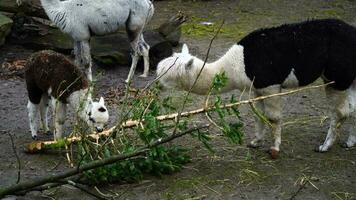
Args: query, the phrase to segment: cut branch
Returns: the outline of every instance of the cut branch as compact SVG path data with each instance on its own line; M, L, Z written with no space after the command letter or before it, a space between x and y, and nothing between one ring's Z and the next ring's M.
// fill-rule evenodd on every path
M328 83L319 85L303 87L297 89L279 93L263 96L228 104L221 106L222 109L226 109L234 107L245 104L249 104L253 103L270 98L289 95L292 94L307 90L320 88L334 83L333 81ZM82 140L82 137L78 136L70 137L59 141L35 141L28 145L27 149L29 153L35 153L39 151L43 150L53 145L55 145L61 142L64 142L64 144L68 144L77 142ZM187 117L198 114L207 112L216 108L212 106L208 106L210 107L205 107L198 109L190 111L182 112L179 117ZM88 138L92 139L97 140L101 137L107 137L111 135L113 131L118 127L115 126L111 128L100 133L96 133L87 135ZM145 122L142 120L127 120L121 124L121 128L128 128L136 126ZM174 113L170 114L158 116L155 118L160 121L171 120L176 119L179 115L179 113Z
M54 175L50 175L30 181L23 182L18 184L3 188L0 189L0 199L6 195L14 194L25 190L29 190L36 187L49 183L53 183L58 181L81 173L92 169L107 165L112 164L119 161L124 160L138 156L144 154L150 150L150 148L169 142L175 139L194 132L201 129L209 127L209 124L196 127L188 130L156 141L148 145L138 149L138 150L130 153L117 155L107 158L100 160L96 160L89 163L83 164L79 167L62 172Z

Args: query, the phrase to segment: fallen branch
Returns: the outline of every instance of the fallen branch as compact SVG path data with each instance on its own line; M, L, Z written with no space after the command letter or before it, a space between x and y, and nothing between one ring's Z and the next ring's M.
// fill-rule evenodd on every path
M138 156L144 154L150 150L150 148L169 142L175 139L191 133L196 131L202 129L209 127L209 124L196 127L188 130L156 141L151 144L144 147L140 148L136 151L130 153L117 155L107 158L100 160L96 160L89 163L84 164L75 168L56 174L47 176L33 180L24 182L14 185L0 189L0 199L6 195L15 194L18 192L31 189L48 183L53 183L58 181L62 179L70 177L92 169L107 165L112 164L119 161L124 160Z
M292 94L307 90L320 88L334 83L333 81L328 83L319 85L302 87L297 89L279 93L263 96L228 104L220 107L225 109L234 107L245 104L249 104L270 98L289 95ZM35 153L45 149L54 145L57 145L62 142L67 145L73 143L83 140L81 136L74 136L72 137L62 139L64 140L54 141L37 141L33 142L27 146L27 151L30 153ZM216 108L210 105L210 107L206 107L190 111L182 112L180 115L182 117L187 117L198 114L207 112ZM100 133L96 133L85 136L91 139L97 140L101 137L107 137L111 135L113 131L118 127L115 126L111 128ZM128 128L136 126L145 121L141 120L127 120L121 124L121 128ZM155 118L160 121L171 120L175 119L179 116L179 113L174 113L170 114L158 116Z

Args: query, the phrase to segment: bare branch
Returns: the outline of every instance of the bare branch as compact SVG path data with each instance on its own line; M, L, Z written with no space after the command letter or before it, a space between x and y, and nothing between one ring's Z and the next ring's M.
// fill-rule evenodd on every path
M17 185L20 181L21 177L21 167L22 169L21 161L17 153L16 147L14 143L13 135L10 133L8 133L10 137L13 151L16 157L18 165L17 179L16 183Z

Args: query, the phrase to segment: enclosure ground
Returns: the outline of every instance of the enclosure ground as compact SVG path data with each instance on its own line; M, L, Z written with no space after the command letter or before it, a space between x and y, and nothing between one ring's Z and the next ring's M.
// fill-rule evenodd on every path
M261 148L255 149L246 148L246 145L254 131L252 114L248 107L240 107L244 124L245 139L243 145L231 145L212 129L213 142L216 152L212 155L198 142L192 142L190 137L181 138L176 143L191 149L192 161L181 172L160 177L146 176L143 181L133 184L113 184L99 187L102 192L109 194L113 192L119 194L118 199L313 199L356 199L356 149L343 149L339 144L344 141L349 130L349 121L341 128L339 140L328 153L317 153L313 151L325 138L328 120L324 120L328 103L322 90L313 90L285 97L284 120L280 158L272 161L266 152L271 142L271 135L266 135L266 139ZM249 0L175 1L154 1L156 13L150 26L154 27L179 10L184 11L191 18L183 29L185 33L181 41L187 43L191 49L191 53L201 58L205 55L212 32L225 19L223 33L214 41L209 60L213 60L224 54L232 44L244 35L257 28L315 18L336 17L356 26L356 2L345 0L301 0L297 1L277 0ZM66 160L62 153L28 155L23 152L23 146L31 141L26 108L27 94L23 78L16 76L6 76L0 73L0 188L15 183L17 176L17 162L12 149L9 134L14 134L15 144L22 162L21 180L27 180L47 174L55 173L68 168ZM94 72L103 72L97 78L96 93L109 99L112 116L116 115L114 110L118 103L115 91L124 88L123 82L128 74L128 66L118 66L111 68L96 67ZM63 186L41 193L34 191L18 199L91 199L92 197L70 186ZM7 44L0 48L0 63L25 58L33 51L11 44ZM134 82L135 87L142 87L155 77L153 70L149 78L143 79L136 76ZM203 97L194 96L187 109L199 107L203 104ZM174 101L181 102L182 91L169 91L162 94L175 96ZM210 22L214 24L209 27L201 26L199 22ZM53 136L39 135L40 139L51 139ZM240 95L238 91L226 94L228 98L231 94ZM111 121L111 125L116 121L114 116ZM204 120L203 116L196 120Z

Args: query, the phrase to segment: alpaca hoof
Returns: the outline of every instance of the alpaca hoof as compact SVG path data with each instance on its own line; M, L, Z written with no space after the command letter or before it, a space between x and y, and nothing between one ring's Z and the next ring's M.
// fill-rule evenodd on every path
M262 145L258 144L249 143L248 145L247 143L247 147L256 149L257 148L258 148Z
M143 74L139 75L139 77L144 78L148 77L148 74Z
M328 151L328 149L322 145L316 147L315 146L314 151L319 153L323 153Z
M33 135L32 138L34 140L38 140L37 135Z
M342 142L340 145L341 147L345 149L349 149L349 147L346 142Z
M348 149L353 147L353 145L349 145L347 142L343 142L339 145L343 148Z
M247 147L252 148L259 148L261 145L261 141L259 140L253 139L248 145L247 143Z
M272 147L271 149L270 147L269 153L272 159L277 159L279 154L279 150L276 149Z

